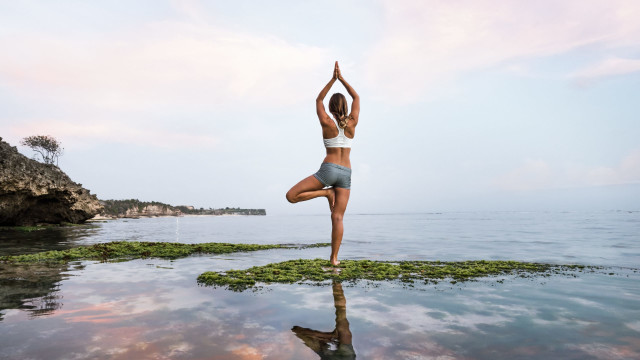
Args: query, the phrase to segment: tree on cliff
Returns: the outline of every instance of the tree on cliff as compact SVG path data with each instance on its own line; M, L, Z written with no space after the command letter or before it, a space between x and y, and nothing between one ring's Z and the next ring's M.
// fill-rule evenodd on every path
M23 138L21 142L22 145L30 147L34 151L40 154L45 164L53 164L58 162L58 158L62 155L64 148L61 147L61 143L53 137L48 135L36 135Z

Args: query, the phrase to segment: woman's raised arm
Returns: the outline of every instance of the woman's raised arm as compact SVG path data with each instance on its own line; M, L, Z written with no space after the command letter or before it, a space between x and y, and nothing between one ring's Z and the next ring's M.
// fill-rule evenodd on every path
M360 100L359 96L353 88L346 81L342 76L336 60L336 70L334 71L334 75L337 71L337 76L338 80L342 83L353 100L351 108L351 112L350 114L351 118L357 121L359 116L360 106Z
M316 100L316 109L318 117L321 121L327 119L328 115L325 110L324 106L323 101L332 86L338 78L339 74L339 70L337 60L334 67L332 79L326 84L319 94Z
M324 87L316 99L316 112L321 121L329 117L324 109L324 103L322 102L329 91L333 85L334 82L336 82L336 79L331 79Z

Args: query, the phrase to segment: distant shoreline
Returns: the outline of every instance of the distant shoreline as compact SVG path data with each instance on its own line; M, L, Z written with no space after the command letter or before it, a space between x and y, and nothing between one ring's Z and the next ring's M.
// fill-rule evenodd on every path
M266 214L262 215L240 214L189 214L167 215L151 215L129 216L104 216L100 214L87 220L88 222L93 221L111 220L124 219L133 219L148 218L171 217L177 217L175 218L184 217L204 217L209 216L214 217L237 216L266 216Z
M266 215L266 209L254 209L232 208L228 207L215 209L211 208L206 209L202 208L197 209L193 206L187 205L183 205L175 206L158 202L145 202L134 199L126 200L99 200L103 208L100 214L91 219L96 220L101 220L121 218L158 217L163 216L198 216L209 215L216 216L235 215L262 216Z

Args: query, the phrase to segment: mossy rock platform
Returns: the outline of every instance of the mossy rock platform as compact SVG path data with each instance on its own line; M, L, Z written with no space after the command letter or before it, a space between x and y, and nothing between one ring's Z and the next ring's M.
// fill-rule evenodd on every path
M196 254L226 254L236 252L245 252L272 249L301 249L305 248L331 246L327 243L297 245L293 244L273 244L269 245L257 244L242 244L220 243L213 242L209 243L189 244L161 242L136 242L118 241L77 247L64 250L54 250L32 254L5 256L0 256L0 262L11 263L30 263L48 261L95 260L103 260L149 258L159 258L174 259Z
M245 270L231 270L223 272L205 272L198 277L198 282L204 285L224 287L236 291L241 291L254 287L259 283L284 283L288 284L309 282L318 284L328 280L347 281L365 280L378 281L399 281L413 285L416 281L426 283L437 283L444 280L454 283L484 277L500 275L516 275L523 276L561 274L593 268L581 265L559 265L510 261L470 261L452 262L430 261L404 261L394 262L363 260L344 260L337 267L333 267L327 260L319 259L299 259L249 268Z

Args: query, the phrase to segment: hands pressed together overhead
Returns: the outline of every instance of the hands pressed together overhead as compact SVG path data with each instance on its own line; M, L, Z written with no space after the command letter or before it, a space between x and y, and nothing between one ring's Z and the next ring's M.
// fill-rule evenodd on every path
M333 75L333 79L342 81L343 80L338 63L336 60Z

